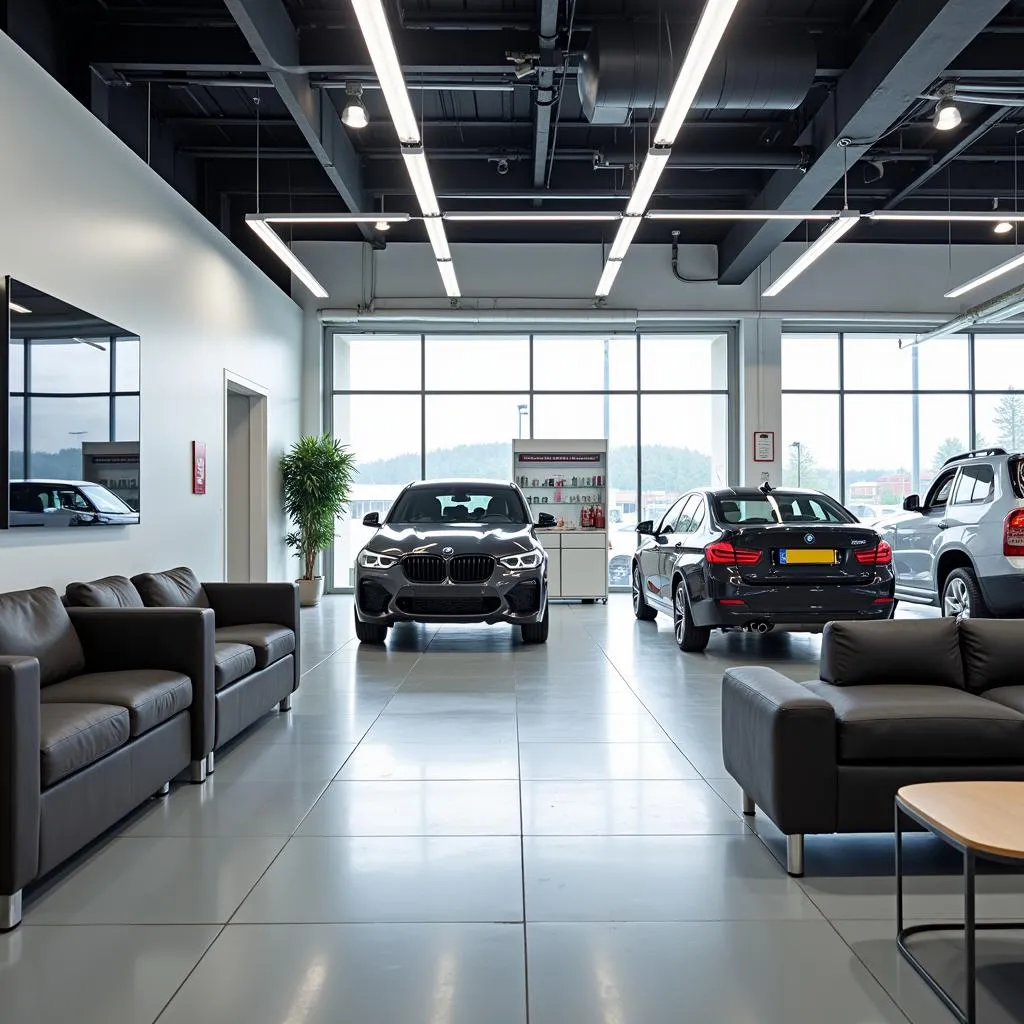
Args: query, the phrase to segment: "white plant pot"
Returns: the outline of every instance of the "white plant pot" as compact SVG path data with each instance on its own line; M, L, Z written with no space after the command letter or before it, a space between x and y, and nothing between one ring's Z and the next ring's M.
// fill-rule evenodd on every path
M300 579L296 581L299 587L300 599L300 605L303 607L314 607L319 604L324 592L324 576L317 576L312 579Z

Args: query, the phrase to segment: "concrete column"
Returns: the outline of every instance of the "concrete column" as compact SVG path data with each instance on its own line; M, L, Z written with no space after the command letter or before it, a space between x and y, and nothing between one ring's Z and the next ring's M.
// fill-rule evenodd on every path
M760 486L767 472L770 484L777 487L781 482L784 453L782 449L781 355L782 320L773 318L745 317L740 320L740 354L739 417L741 437L741 483L748 486ZM760 432L774 432L774 460L770 462L755 462L755 435Z

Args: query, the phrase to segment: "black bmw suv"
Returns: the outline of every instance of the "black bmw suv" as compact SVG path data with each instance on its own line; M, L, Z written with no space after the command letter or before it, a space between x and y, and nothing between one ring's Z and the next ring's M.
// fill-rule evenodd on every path
M399 621L473 623L508 623L519 626L525 643L545 643L548 636L547 555L539 540L528 504L516 484L486 481L463 480L410 483L401 492L382 523L377 512L368 514L362 522L377 531L357 556L355 579L355 621L358 640L365 643L384 643L389 627ZM552 516L541 512L537 526L554 526Z

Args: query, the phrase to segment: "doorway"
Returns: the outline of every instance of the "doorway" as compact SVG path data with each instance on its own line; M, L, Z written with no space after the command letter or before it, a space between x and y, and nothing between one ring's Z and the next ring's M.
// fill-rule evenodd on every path
M231 373L225 373L225 429L224 578L230 582L261 582L267 580L268 492L267 392L254 383Z

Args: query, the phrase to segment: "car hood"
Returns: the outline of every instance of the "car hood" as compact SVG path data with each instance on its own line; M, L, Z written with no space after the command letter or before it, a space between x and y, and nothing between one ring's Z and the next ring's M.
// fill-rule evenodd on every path
M481 525L467 524L446 526L425 524L411 525L395 523L382 526L367 545L370 550L398 556L408 554L491 554L501 556L532 550L538 546L531 525Z

